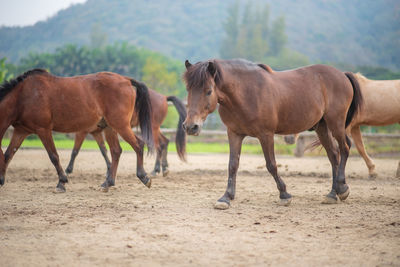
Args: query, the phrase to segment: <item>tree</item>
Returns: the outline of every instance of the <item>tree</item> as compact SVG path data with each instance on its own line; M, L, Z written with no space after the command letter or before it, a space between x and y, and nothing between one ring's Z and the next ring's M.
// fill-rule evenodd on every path
M90 42L91 46L95 48L104 47L107 43L108 37L106 33L102 30L101 24L97 23L96 23L92 25L90 36Z
M143 67L143 75L142 80L151 88L157 91L167 95L173 94L177 94L177 90L178 78L177 73L173 72L168 72L165 64L161 63L150 57L146 61L145 65Z
M271 34L269 39L270 45L270 55L278 55L282 52L285 47L287 43L287 36L285 32L285 18L282 16L278 18L273 22Z
M282 69L282 67L296 67L308 64L308 60L306 56L287 48L287 42L285 18L282 16L273 21L271 27L269 24L270 17L269 12L269 6L265 5L263 9L258 6L254 9L253 2L248 1L244 9L243 14L239 14L239 2L235 1L228 9L228 15L226 20L223 25L225 32L225 36L220 49L222 58L234 58L239 57L258 62L265 62L275 68Z
M221 49L220 50L220 54L222 58L228 58L235 53L236 48L234 44L236 44L238 39L239 33L239 2L240 1L236 0L233 5L228 8L228 16L226 20L223 24L223 27L225 31L225 36L223 40L222 41Z

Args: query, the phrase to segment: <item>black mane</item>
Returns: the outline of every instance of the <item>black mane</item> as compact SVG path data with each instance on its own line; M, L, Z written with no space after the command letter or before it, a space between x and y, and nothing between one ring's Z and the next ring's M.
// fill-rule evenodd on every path
M212 77L209 71L208 70L208 66L210 61L202 61L204 62L199 62L193 65L189 68L186 71L183 76L184 81L185 81L188 88L202 88L206 85L206 81ZM216 68L216 74L215 72L214 80L217 86L219 86L222 81L222 77L219 64L215 61L212 61L214 64Z
M42 69L31 69L33 70L29 70L15 78L8 81L4 81L0 86L0 101L2 101L5 96L10 92L11 92L13 88L14 88L21 82L29 76L32 75L40 73L48 73L46 70Z
M273 71L270 67L264 64L259 64L243 59L232 59L230 60L212 60L200 62L190 66L186 71L183 76L184 81L185 81L188 88L204 88L208 79L212 78L210 73L208 69L209 62L213 62L216 69L214 80L217 86L221 85L223 81L222 69L227 71L232 70L247 70L252 71L262 69L265 71L272 73Z

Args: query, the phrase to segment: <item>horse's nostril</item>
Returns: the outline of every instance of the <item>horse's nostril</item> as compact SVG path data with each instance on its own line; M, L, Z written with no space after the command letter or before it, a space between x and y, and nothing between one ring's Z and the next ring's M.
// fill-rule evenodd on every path
M193 131L197 131L199 129L199 125L195 124L192 128Z

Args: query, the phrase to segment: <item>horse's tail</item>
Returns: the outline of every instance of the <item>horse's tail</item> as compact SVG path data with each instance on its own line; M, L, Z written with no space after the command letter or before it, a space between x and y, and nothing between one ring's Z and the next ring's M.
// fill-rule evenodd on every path
M177 127L176 140L175 138L176 147L178 155L181 160L186 161L186 133L183 128L183 123L186 118L187 115L186 108L183 102L178 98L174 96L168 96L166 101L171 101L174 105L179 115L179 119Z
M130 78L131 84L136 88L136 92L135 111L138 115L138 120L142 135L143 140L147 145L150 153L154 148L154 144L152 128L152 111L150 99L148 90L147 86L143 83L135 80L135 79Z
M345 125L346 129L353 119L356 113L360 110L363 103L363 99L359 83L358 82L353 73L349 72L344 73L350 81L352 85L353 89L353 98L349 109L347 115Z

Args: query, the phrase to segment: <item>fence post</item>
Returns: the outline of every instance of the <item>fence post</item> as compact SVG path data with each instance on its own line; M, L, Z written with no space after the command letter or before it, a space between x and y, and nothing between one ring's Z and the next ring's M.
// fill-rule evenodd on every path
M298 138L296 146L294 153L295 156L298 157L302 157L304 155L305 149L305 137L304 137L300 135Z

